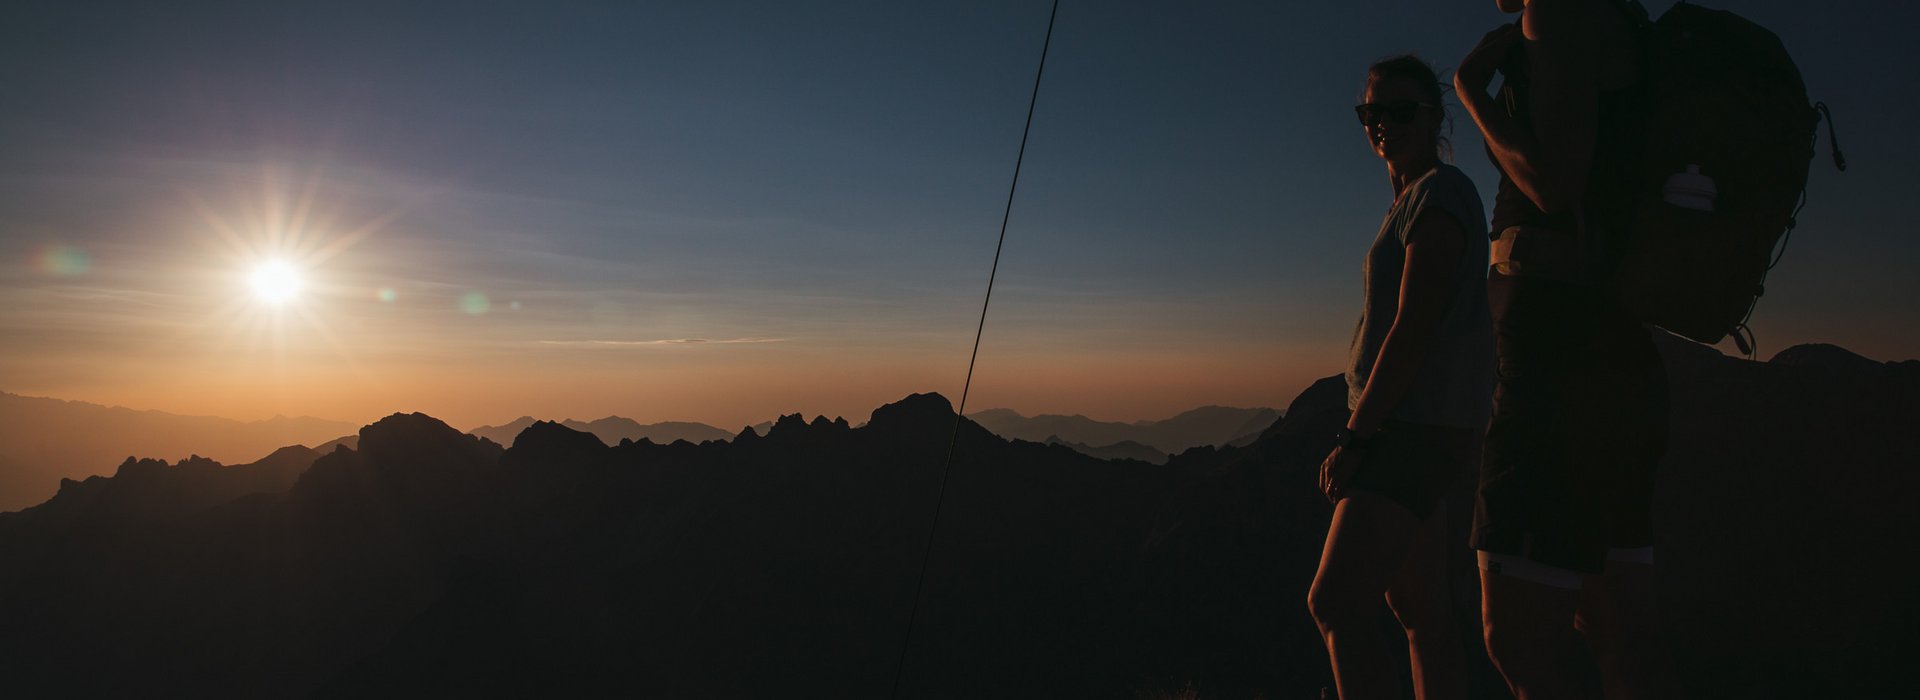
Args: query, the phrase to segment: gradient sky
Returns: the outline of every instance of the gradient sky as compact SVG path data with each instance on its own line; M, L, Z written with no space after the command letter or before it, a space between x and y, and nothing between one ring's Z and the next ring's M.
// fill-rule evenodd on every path
M958 397L1045 23L1047 1L1024 2L352 3L14 3L0 23L0 299L0 391L250 419L284 412L363 422L394 411L425 411L464 428L520 416L699 420L730 428L794 411L863 418L874 406L920 390ZM1064 0L969 406L1143 420L1206 404L1283 406L1312 379L1340 371L1360 301L1359 266L1392 193L1350 113L1369 61L1412 50L1447 68L1499 21L1493 2L1165 3ZM1852 170L1834 173L1823 135L1800 228L1754 320L1765 357L1795 342L1834 342L1879 360L1920 357L1920 243L1906 219L1920 144L1910 31L1920 13L1906 3L1728 2L1719 3L1777 30L1796 57L1815 97L1832 105ZM310 287L286 308L258 304L245 283L252 263L279 255L302 265ZM1455 108L1458 160L1489 200L1495 180L1472 125Z

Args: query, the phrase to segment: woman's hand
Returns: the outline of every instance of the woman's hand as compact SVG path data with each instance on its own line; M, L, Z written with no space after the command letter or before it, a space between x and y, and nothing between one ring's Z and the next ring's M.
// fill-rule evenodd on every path
M1364 458L1364 449L1356 446L1336 447L1322 463L1320 473L1320 488L1332 504L1337 503L1344 494L1348 483Z
M1455 89L1463 98L1468 95L1484 95L1494 75L1506 61L1511 52L1525 37L1520 28L1513 24L1503 24L1485 35L1461 62L1455 73Z

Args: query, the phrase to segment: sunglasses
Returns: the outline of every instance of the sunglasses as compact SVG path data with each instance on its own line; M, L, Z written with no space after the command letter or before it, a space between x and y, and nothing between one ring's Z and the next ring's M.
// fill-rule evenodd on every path
M1413 100L1398 100L1387 103L1364 103L1353 107L1362 126L1370 126L1381 121L1383 117L1397 124L1405 124L1411 121L1421 107L1433 107L1430 104Z

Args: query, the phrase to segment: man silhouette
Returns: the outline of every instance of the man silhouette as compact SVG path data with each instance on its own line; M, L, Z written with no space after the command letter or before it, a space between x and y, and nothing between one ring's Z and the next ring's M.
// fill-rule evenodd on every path
M1521 12L1521 22L1494 30L1463 60L1454 78L1458 97L1480 129L1501 176L1492 218L1493 264L1488 287L1497 329L1498 381L1477 496L1473 540L1481 565L1483 621L1488 653L1518 698L1570 698L1564 651L1573 629L1585 637L1602 672L1607 696L1642 698L1670 695L1671 675L1659 646L1653 587L1651 506L1654 466L1665 449L1665 373L1645 328L1601 294L1596 284L1606 264L1608 209L1637 145L1637 57L1633 7L1605 0L1497 0L1503 12ZM1500 96L1487 92L1496 72L1505 76Z

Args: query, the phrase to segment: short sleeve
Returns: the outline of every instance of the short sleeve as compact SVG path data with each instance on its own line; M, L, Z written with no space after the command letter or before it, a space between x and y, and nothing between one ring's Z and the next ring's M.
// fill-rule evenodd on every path
M1409 216L1396 234L1402 246L1409 244L1414 225L1430 210L1436 210L1452 217L1469 239L1486 232L1486 222L1481 219L1481 208L1477 192L1469 178L1456 169L1441 164L1435 173L1415 184L1415 191L1409 193Z

